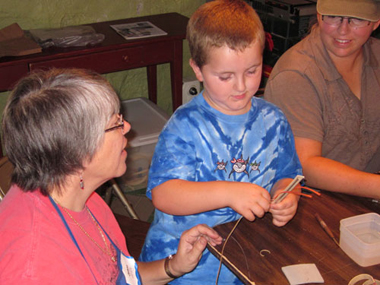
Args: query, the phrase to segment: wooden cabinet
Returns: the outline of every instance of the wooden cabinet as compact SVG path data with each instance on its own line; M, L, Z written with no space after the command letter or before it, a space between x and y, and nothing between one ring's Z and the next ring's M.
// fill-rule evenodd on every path
M177 13L168 13L156 15L89 24L98 33L104 34L105 38L103 42L94 46L87 47L59 48L55 47L44 50L40 53L21 57L8 57L0 58L0 92L12 89L15 83L29 72L37 69L60 68L79 68L90 69L100 73L107 73L143 67L147 68L149 99L157 104L157 64L170 63L173 111L182 104L182 85L183 39L185 40L188 18ZM168 35L134 40L126 40L113 30L110 25L135 22L148 21L165 31ZM3 152L0 147L0 158Z

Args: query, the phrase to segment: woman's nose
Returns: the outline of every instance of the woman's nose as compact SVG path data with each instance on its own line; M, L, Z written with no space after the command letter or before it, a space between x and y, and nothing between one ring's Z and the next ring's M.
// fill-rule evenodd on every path
M127 134L130 130L131 129L131 125L127 121L123 119L124 126L123 131L123 135Z
M338 32L342 34L346 34L349 31L350 27L349 19L347 18L343 18L343 19L339 26L338 27Z

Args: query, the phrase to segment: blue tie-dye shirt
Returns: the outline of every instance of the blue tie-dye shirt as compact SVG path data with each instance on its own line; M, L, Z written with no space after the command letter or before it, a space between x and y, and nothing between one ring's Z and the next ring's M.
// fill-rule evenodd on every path
M294 140L289 124L281 111L269 102L253 97L251 111L241 115L226 115L212 108L204 99L202 93L186 104L180 107L172 116L160 134L150 168L147 195L151 200L151 190L168 180L175 179L181 179L191 181L237 181L250 182L261 186L269 191L276 182L283 178L292 178L301 173L301 167L294 146ZM231 208L227 207L198 214L183 216L175 216L166 214L156 209L154 218L149 231L140 257L140 261L151 261L164 258L176 251L182 232L198 224L203 223L213 227L217 225L239 219L240 215ZM196 269L180 278L175 280L170 284L215 284L219 264L219 260L206 249ZM219 284L243 284L223 265L219 279Z

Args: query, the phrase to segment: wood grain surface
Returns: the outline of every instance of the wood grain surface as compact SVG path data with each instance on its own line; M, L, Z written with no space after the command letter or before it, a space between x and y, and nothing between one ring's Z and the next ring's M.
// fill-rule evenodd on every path
M229 268L246 284L289 284L281 268L285 266L306 263L314 263L324 279L324 284L347 284L356 275L364 273L370 274L380 280L380 265L361 267L346 255L323 230L315 217L315 213L319 213L320 217L324 220L339 242L340 226L340 220L349 217L370 212L380 213L380 204L369 199L333 193L323 192L321 196L315 196L311 199L301 198L296 216L285 227L277 227L272 224L272 215L268 213L262 218L258 218L252 223L243 218L225 246L224 253L227 260L222 261ZM225 239L236 222L232 222L214 227ZM209 246L210 251L219 258L222 247L221 245L214 248Z
M137 261L141 252L148 230L150 226L150 223L143 221L133 219L119 214L115 214L115 216L123 233L126 238L127 246L128 250L132 257L134 257Z

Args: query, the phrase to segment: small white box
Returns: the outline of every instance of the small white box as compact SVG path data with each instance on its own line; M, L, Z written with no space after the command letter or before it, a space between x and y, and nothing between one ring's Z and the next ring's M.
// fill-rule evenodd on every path
M126 136L128 140L127 151L127 170L125 174L117 179L119 186L125 191L132 191L145 188L147 184L148 174L151 161L158 138L161 131L169 117L165 112L152 102L145 98L136 98L134 99L125 100L121 102L121 109L123 114L123 118L131 124L131 130Z
M182 104L184 104L188 102L197 95L201 92L201 83L194 77L186 77L188 78L183 78L182 95Z
M360 266L365 267L375 265L380 263L380 215L375 213L369 213L360 215L340 220L340 246L344 252Z

